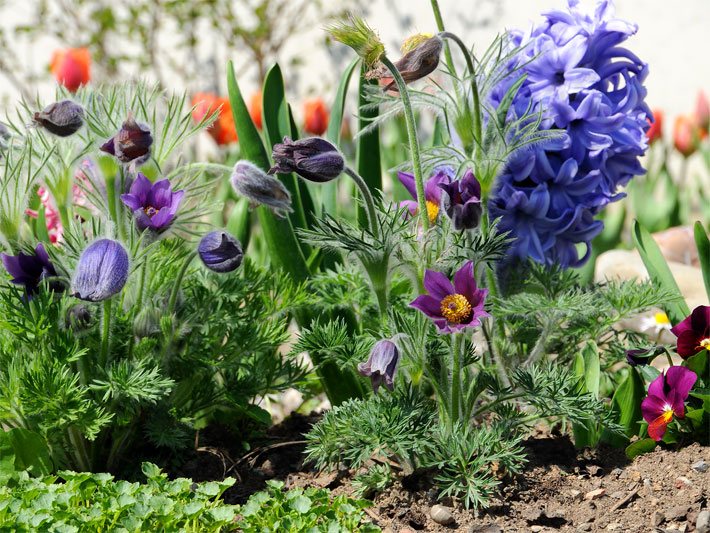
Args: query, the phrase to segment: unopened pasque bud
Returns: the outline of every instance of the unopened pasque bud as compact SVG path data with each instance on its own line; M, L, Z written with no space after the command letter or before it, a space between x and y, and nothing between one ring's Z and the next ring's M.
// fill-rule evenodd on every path
M384 383L389 390L393 390L394 386L394 381L398 368L400 355L396 344L390 340L384 339L377 342L374 346L366 362L358 364L358 371L362 376L370 377L374 392L377 393L380 386Z
M460 180L456 180L446 183L440 183L439 186L443 191L442 200L443 207L448 217L451 219L454 229L458 231L474 229L479 225L482 214L481 195L481 186L471 170L468 170Z
M198 253L205 266L211 270L220 273L225 273L230 272L239 267L243 259L243 250L240 242L233 236L225 231L212 231L203 237L198 246Z
M33 119L36 124L43 127L51 133L61 137L66 137L72 135L81 128L84 122L84 110L82 106L70 100L63 100L63 101L52 103L40 112L35 113Z
M296 141L292 141L289 137L285 137L282 143L275 144L273 148L273 158L276 164L269 170L269 174L295 172L304 179L315 182L322 183L330 181L336 178L343 172L345 165L343 157L334 145L319 137L312 137Z
M92 320L91 313L85 304L77 304L69 308L66 313L65 320L65 325L67 329L71 329L76 332L85 331L91 324Z
M150 158L150 150L153 140L149 127L145 124L137 122L130 112L128 117L116 135L103 144L100 149L104 152L114 156L120 161L124 163L132 163L137 166L144 163Z
M416 35L407 40L403 46L404 56L394 64L401 75L405 83L410 83L423 78L432 73L437 68L443 47L443 40L437 36ZM385 86L385 90L398 91L397 86L387 68L384 66L369 73L367 78L378 78Z
M236 193L241 196L248 199L252 207L263 205L269 208L278 216L282 217L292 211L290 194L283 184L277 179L270 176L250 162L243 160L236 163L230 181Z
M119 242L108 239L100 239L89 245L82 253L76 268L71 290L72 295L80 299L95 302L105 300L120 292L125 285L128 277L129 267L128 255L125 249Z

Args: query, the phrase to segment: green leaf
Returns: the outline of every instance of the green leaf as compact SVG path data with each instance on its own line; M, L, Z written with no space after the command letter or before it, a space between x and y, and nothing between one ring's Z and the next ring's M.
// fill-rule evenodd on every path
M306 513L310 510L312 502L306 495L301 495L293 499L291 503L292 508L298 512L302 514Z
M376 199L380 196L382 187L382 176L380 150L379 127L357 138L356 150L357 172L363 179ZM365 76L366 72L363 64L360 74L359 84L358 131L362 131L373 120L379 115L379 108L367 109L366 89L368 85L378 85L378 80L367 80ZM367 222L365 209L361 206L358 212L358 219L361 226L365 226Z
M6 484L8 479L10 479L16 473L15 462L15 454L14 449L9 439L8 432L0 431L0 483Z
M618 422L624 429L627 436L638 434L640 427L639 421L642 417L641 408L641 402L646 392L644 384L639 374L635 368L631 367L628 374L618 387L612 398L612 403L611 408L617 415ZM621 446L625 444L624 439L608 432L604 432L603 439L615 446Z
M236 201L231 211L227 220L226 229L240 241L244 249L248 248L250 226L249 221L249 205L247 199L241 198Z
M648 453L654 450L657 444L655 440L650 438L645 438L634 442L627 446L625 450L625 454L629 459L633 459L638 456L643 454Z
M33 475L47 475L52 471L53 467L48 446L45 439L40 435L32 431L22 428L14 428L7 432L8 439L10 444L14 450L15 458L15 468L18 470L30 470Z
M589 341L582 350L582 355L584 359L584 365L585 371L584 375L587 392L594 394L594 396L598 398L599 394L600 380L601 373L599 355L597 345L593 341Z
M585 392L590 392L597 398L599 394L600 378L601 373L598 349L596 343L589 341L576 355L574 363L574 375L580 379ZM596 445L599 438L599 425L594 419L589 419L584 424L574 423L573 428L575 446L580 447L592 446Z
M689 315L690 311L666 262L658 246L648 231L635 220L633 224L632 232L634 243L640 254L646 268L653 283L678 296L678 298L665 303L663 307L672 323L677 324Z
M701 222L697 221L694 226L694 232L695 242L698 250L700 265L707 295L710 300L710 240Z
M290 221L276 217L271 211L264 207L260 207L257 211L261 227L273 262L290 274L295 281L303 281L309 277L309 273L303 253ZM269 158L260 136L250 116L235 77L233 65L231 60L228 64L228 91L234 119L240 142L240 149L243 157L265 171L269 169L270 163Z
M44 206L41 206L38 210L38 214L37 218L35 222L35 233L38 240L47 243L51 242L49 234L48 235L46 216L46 210Z
M708 358L709 350L702 350L701 352L688 358L685 362L686 367L696 373L699 378L704 379L708 379L708 372L710 371Z

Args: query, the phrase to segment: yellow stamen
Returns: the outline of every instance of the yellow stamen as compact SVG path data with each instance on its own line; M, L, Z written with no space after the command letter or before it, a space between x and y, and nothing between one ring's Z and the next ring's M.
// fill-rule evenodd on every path
M427 213L430 223L433 224L436 222L439 212L440 208L438 204L432 201L427 200L426 203Z
M441 302L441 311L442 315L449 323L456 324L460 324L470 317L472 312L472 306L466 297L461 294L453 294L445 297Z
M144 213L150 217L151 217L158 213L158 209L157 209L152 206L148 206L144 208Z
M706 338L702 340L701 339L699 346L701 349L705 349L709 351L710 351L710 338Z
M670 321L667 315L663 312L659 312L654 315L654 318L657 324L662 325L669 325Z

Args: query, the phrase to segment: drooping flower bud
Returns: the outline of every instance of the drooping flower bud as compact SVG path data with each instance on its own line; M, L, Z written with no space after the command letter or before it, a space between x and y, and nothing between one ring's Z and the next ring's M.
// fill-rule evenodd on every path
M641 366L650 364L653 359L659 355L667 352L664 346L651 346L653 347L646 348L627 350L626 355L627 362L632 366Z
M132 163L135 165L140 165L146 162L150 156L150 151L153 140L150 129L146 124L137 122L130 112L128 117L117 134L101 146L100 150L114 156L120 161L124 163Z
M407 40L402 47L404 56L394 64L407 84L421 79L432 73L438 66L440 57L443 47L443 40L437 36L416 35ZM378 78L386 91L398 91L397 86L390 72L383 67L368 74L368 78Z
M367 24L363 19L354 15L350 12L347 17L332 24L326 27L326 29L333 39L346 45L353 49L363 60L367 67L371 67L375 65L385 53L384 45L380 40L377 34Z
M315 98L304 101L304 130L308 133L319 136L326 132L329 120L329 112L327 107L321 98Z
M241 265L244 256L241 244L234 236L225 231L212 231L204 236L201 240L198 246L198 253L205 266L211 270L220 273L225 273L233 271Z
M74 331L75 332L79 332L87 330L91 324L92 320L91 312L86 305L81 304L77 304L68 309L65 316L65 327Z
M30 296L37 293L42 282L46 280L49 282L49 289L58 293L64 289L64 285L59 281L57 272L41 242L35 247L34 254L26 254L21 252L16 256L12 256L2 253L0 255L3 264L8 273L12 276L11 283L23 286L27 295Z
M662 139L663 135L662 129L663 125L664 113L661 109L655 109L652 111L653 117L647 118L649 124L649 128L646 133L649 145L660 139Z
M365 377L370 377L374 392L377 393L380 386L383 382L389 390L394 390L394 381L398 368L400 356L399 351L395 343L388 339L384 339L377 342L371 351L368 359L366 362L358 364L358 372Z
M275 164L269 171L269 174L295 172L304 179L319 183L327 182L336 178L343 172L345 164L343 157L334 145L319 137L314 137L293 141L288 137L284 137L283 142L274 145L272 154Z
M481 186L471 170L468 170L460 180L455 180L448 183L440 183L439 186L443 191L442 200L443 207L448 217L451 219L454 229L458 231L474 229L479 225L482 214L481 197Z
M77 91L80 86L88 84L91 77L90 73L91 67L91 56L88 48L72 48L64 50L58 50L54 52L51 60L50 69L56 80L59 83L72 93Z
M105 300L120 292L126 284L129 270L129 259L126 250L119 242L108 239L99 239L88 246L82 253L76 268L71 291L72 295L80 299L95 302Z
M40 112L35 113L33 119L36 124L43 127L51 133L61 137L67 137L77 132L82 126L84 122L84 108L79 104L70 100L63 100L63 101L52 103Z
M252 207L263 205L269 208L278 216L283 217L292 210L291 205L291 198L289 192L279 180L270 176L250 162L242 159L236 163L230 181L237 194L248 199Z

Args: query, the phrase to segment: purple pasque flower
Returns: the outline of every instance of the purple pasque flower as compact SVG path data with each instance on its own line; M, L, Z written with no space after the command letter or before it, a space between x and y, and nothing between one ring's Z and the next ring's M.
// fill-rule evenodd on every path
M183 190L173 192L169 180L165 179L152 183L143 173L138 173L136 178L131 185L129 192L121 195L122 202L133 212L138 229L142 231L148 229L156 233L164 232L173 221L184 195Z
M424 191L427 209L427 213L430 223L434 224L438 218L441 206L442 190L439 185L450 183L454 176L453 170L448 167L439 167L424 184ZM407 190L413 199L400 202L400 207L406 207L411 216L416 216L418 212L418 200L414 175L406 172L398 172L397 177Z
M150 158L150 152L153 140L149 126L143 123L137 122L131 112L128 117L114 137L105 142L100 148L100 150L114 156L123 163L131 163L136 166L143 164Z
M684 367L678 366L671 366L665 373L660 375L650 384L647 397L642 401L641 406L643 418L648 424L648 433L650 437L657 441L661 440L666 431L668 425L674 417L682 419L685 414L685 407L684 403L697 379L697 375L692 371Z
M443 207L448 217L451 219L454 229L458 231L465 230L475 229L479 224L482 213L481 196L481 185L471 170L469 168L461 179L443 183L439 183L439 187L444 193L442 196Z
M701 351L706 350L710 351L710 306L700 305L694 309L692 313L681 322L672 328L671 332L678 338L677 343L676 351L682 358L686 359L695 355Z
M45 280L48 280L50 289L57 292L63 290L64 286L56 279L58 275L56 270L49 257L42 243L40 243L35 247L34 254L26 254L20 251L17 256L11 256L4 253L0 254L4 266L7 271L12 277L11 282L14 284L23 286L28 296L35 294L39 291L40 284Z
M394 381L397 371L399 363L400 355L399 351L395 343L388 339L384 339L377 342L372 349L366 362L358 364L358 372L365 377L370 377L374 392L377 393L379 388L383 383L390 390L394 390Z
M233 271L241 265L244 255L241 243L236 238L226 231L218 230L206 234L200 241L198 248L198 254L204 265L212 271L220 273L227 273Z
M424 278L424 286L428 294L418 296L415 300L411 302L410 306L419 310L433 320L440 333L453 333L468 328L479 326L483 317L490 316L484 309L485 299L488 293L488 289L478 289L474 276L474 270L472 261L468 261L455 273L453 283L442 273L430 270L426 270Z
M282 143L274 144L272 156L275 164L267 174L295 172L304 179L317 183L326 183L338 177L344 171L345 165L344 158L333 144L319 137L312 137L295 141L285 136Z
M129 272L129 258L126 250L119 242L108 239L99 239L85 248L81 255L74 274L71 289L71 295L80 299L94 302L103 301L120 292L126 284Z

